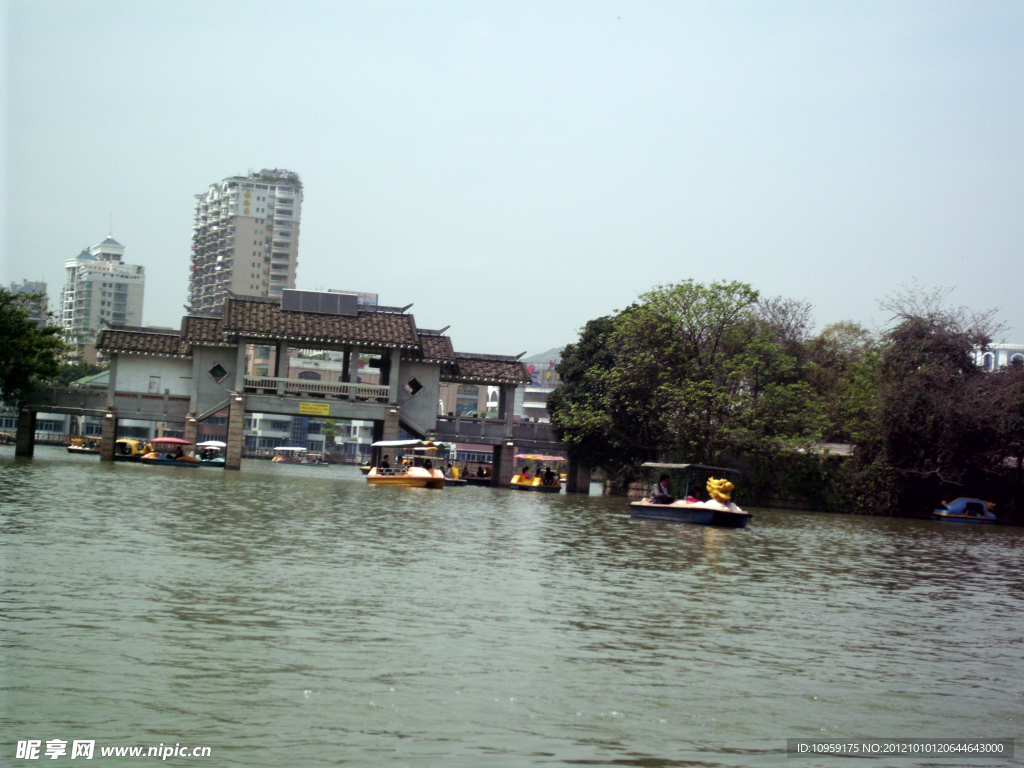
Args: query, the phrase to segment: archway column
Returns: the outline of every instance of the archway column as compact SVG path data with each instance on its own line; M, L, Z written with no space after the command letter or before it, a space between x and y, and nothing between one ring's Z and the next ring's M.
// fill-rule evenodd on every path
M225 460L225 469L239 470L244 446L245 395L240 391L231 392L229 404L228 426L226 439Z
M26 407L21 407L18 412L16 434L15 457L33 458L34 452L34 441L37 416L36 412Z

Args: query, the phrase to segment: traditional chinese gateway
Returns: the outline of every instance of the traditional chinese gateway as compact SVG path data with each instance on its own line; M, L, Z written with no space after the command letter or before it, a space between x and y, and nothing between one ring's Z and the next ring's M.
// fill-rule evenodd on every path
M31 455L36 411L103 416L101 460L113 461L119 418L185 422L185 439L195 444L200 422L216 413L228 412L225 468L240 469L245 412L373 421L375 441L398 439L400 426L416 437L493 446L493 484L506 488L511 480L516 446L534 451L563 449L546 424L513 422L514 389L531 381L525 365L516 356L457 353L444 330L419 329L407 308L362 305L350 294L285 291L280 299L227 296L220 317L185 315L179 331L121 327L102 330L96 348L110 357L110 382L106 391L54 387L38 391L19 413L19 455ZM440 385L447 382L499 387L498 419L469 419L437 416ZM288 349L341 351L344 369L339 383L289 378L280 366L288 360ZM246 376L246 354L250 344L276 349L274 375ZM360 355L372 354L380 376L377 384L355 383ZM576 478L585 477L578 490L587 493L590 468L572 466L567 487L576 491Z

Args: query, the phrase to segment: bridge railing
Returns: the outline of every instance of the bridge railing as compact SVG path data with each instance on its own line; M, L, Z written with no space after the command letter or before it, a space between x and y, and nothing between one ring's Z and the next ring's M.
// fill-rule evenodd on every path
M390 391L389 386L360 384L337 382L325 382L313 380L246 376L244 380L245 391L260 394L273 394L320 398L331 398L344 400L388 402Z
M455 416L438 416L436 420L436 434L438 439L451 442L478 442L482 444L497 444L510 439L518 445L539 444L547 444L554 450L561 446L549 424L535 421L521 421L509 426L501 419L466 418Z

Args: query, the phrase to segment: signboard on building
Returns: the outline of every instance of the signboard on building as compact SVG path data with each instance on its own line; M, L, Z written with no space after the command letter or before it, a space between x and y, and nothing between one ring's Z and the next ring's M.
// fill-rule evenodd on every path
M299 402L299 413L304 415L325 416L330 416L330 406L328 403L308 402Z

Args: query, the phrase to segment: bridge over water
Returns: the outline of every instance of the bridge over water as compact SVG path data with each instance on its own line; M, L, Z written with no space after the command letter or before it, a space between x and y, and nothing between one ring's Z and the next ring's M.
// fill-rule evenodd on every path
M240 469L243 444L245 412L373 422L374 441L398 439L400 426L417 437L492 446L495 485L506 486L511 481L515 449L544 452L565 450L547 424L515 421L512 413L516 387L530 382L525 365L513 356L457 353L445 332L418 328L406 308L357 305L353 295L287 291L283 300L227 296L220 317L185 315L179 331L118 327L103 329L96 346L111 359L108 389L51 387L38 389L19 409L16 453L31 456L37 411L102 417L101 460L113 461L119 418L185 423L185 439L195 445L200 421L227 411L226 469ZM498 419L438 417L436 413L442 383L470 384L499 387ZM338 383L288 378L288 349L341 352L342 372ZM247 351L254 345L273 348L274 375L247 376ZM377 384L358 383L357 373L360 355L372 354L380 376ZM589 488L589 468L570 464L568 489L585 493Z

